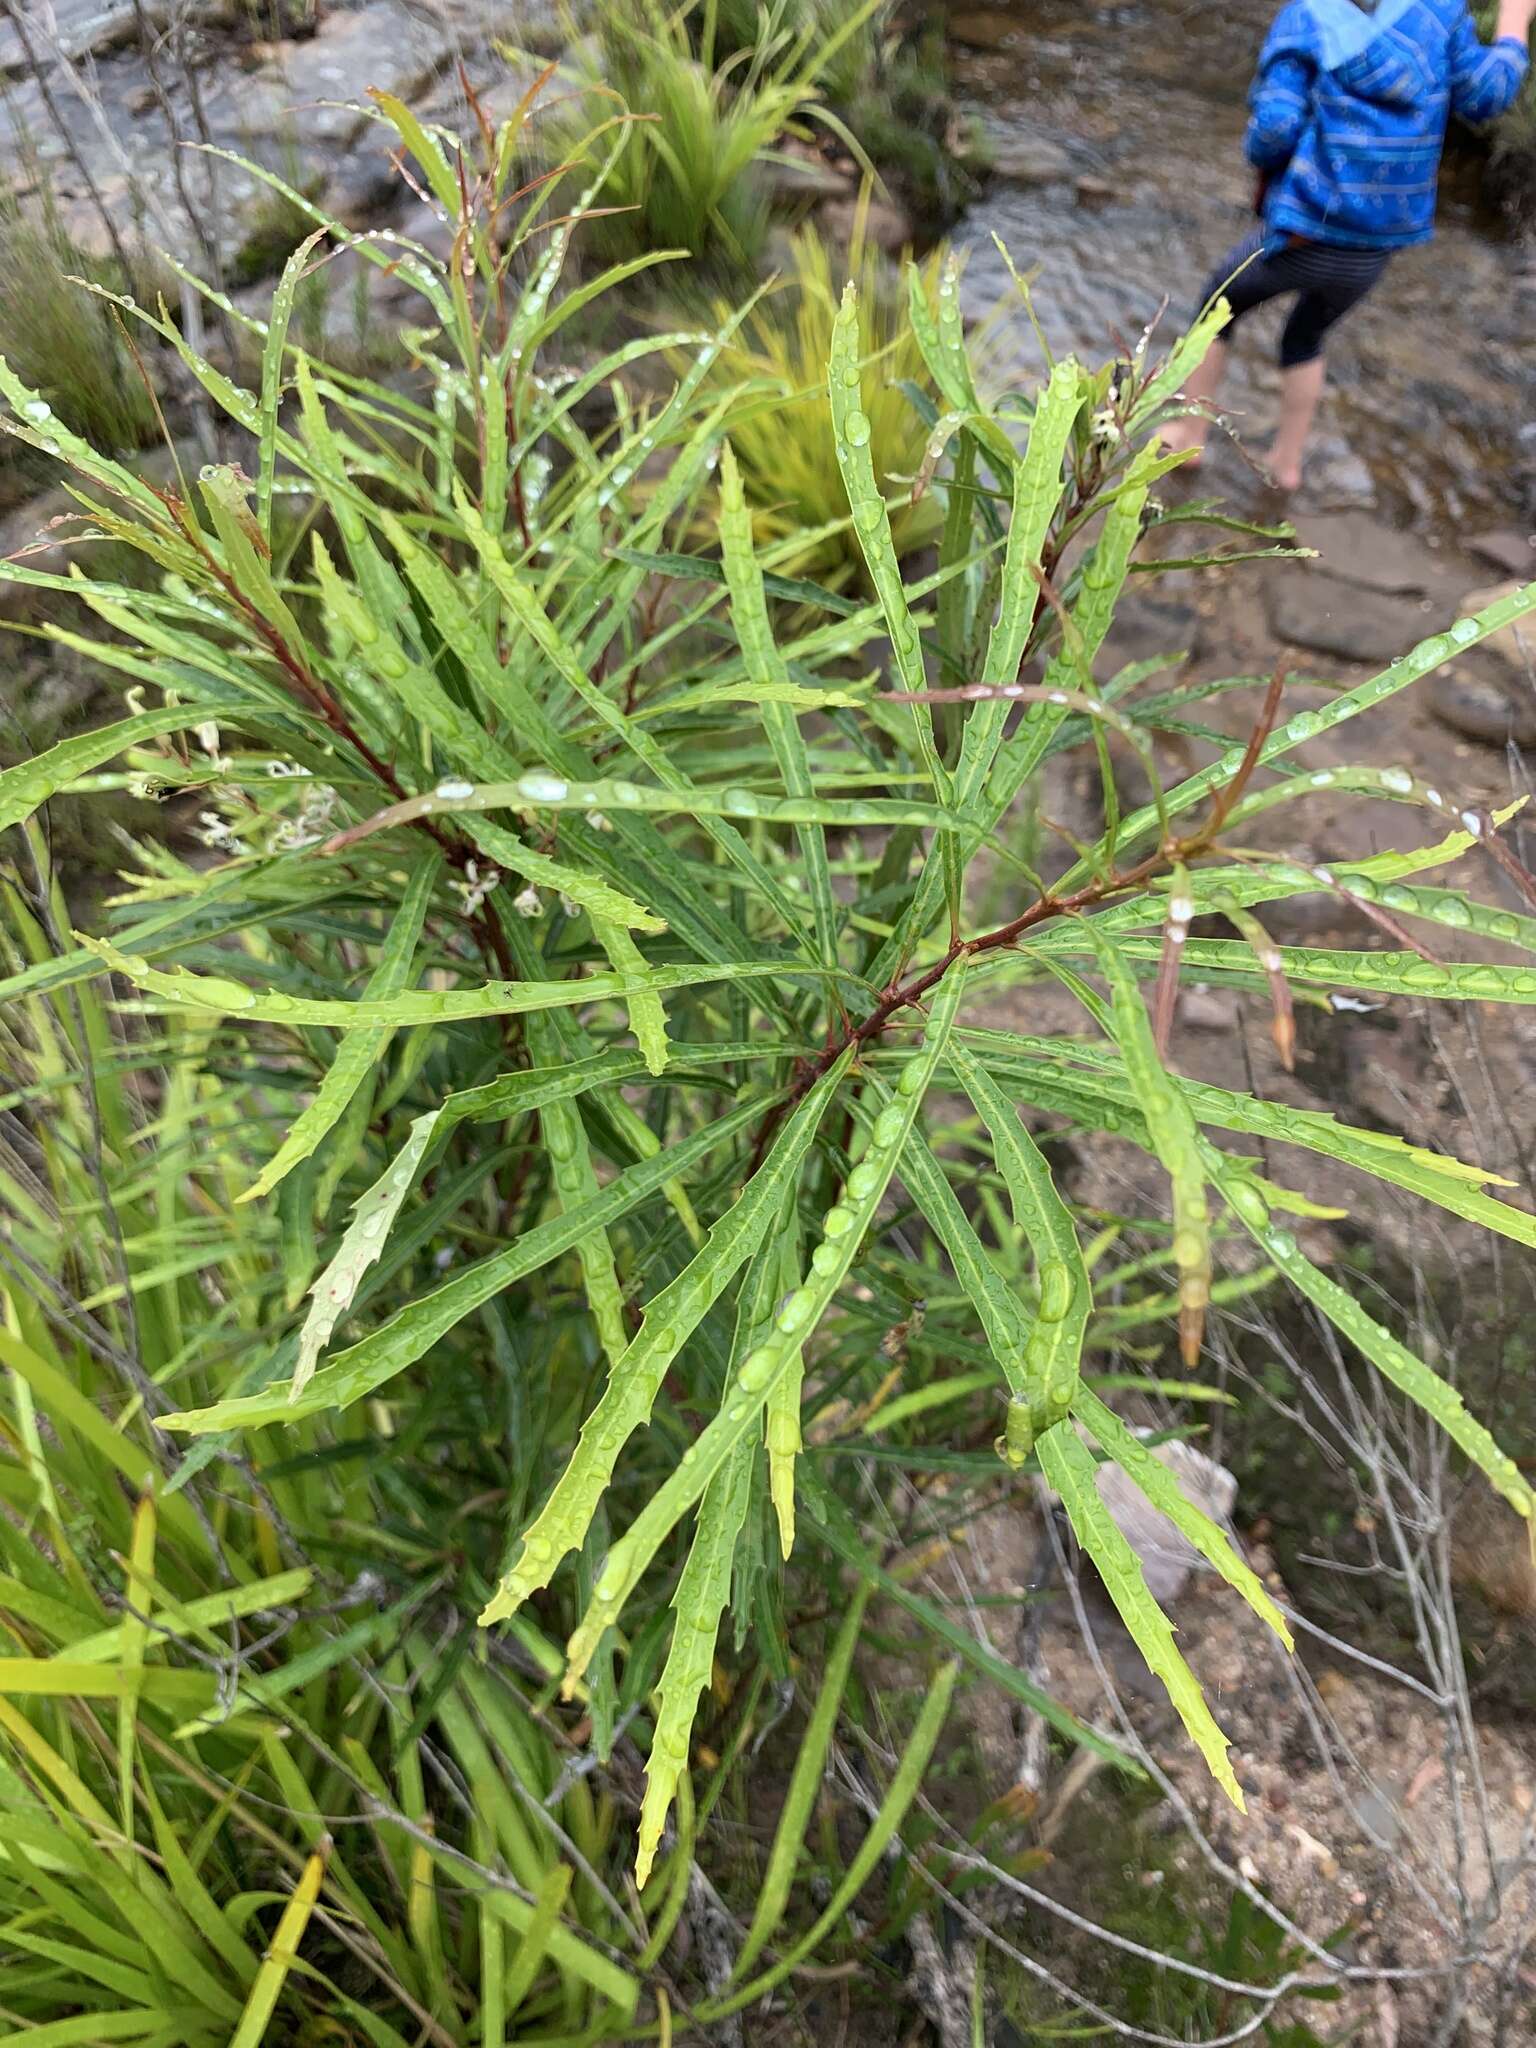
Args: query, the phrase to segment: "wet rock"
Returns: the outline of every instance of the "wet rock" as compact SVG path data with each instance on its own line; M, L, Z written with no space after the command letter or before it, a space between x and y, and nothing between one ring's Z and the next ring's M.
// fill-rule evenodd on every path
M1021 41L1025 30L1015 15L1007 10L998 8L969 10L950 16L947 26L949 38L963 47L984 52L998 51Z
M1080 205L1096 208L1105 205L1114 197L1115 188L1108 180L1089 174L1079 175L1075 182L1077 200Z
M356 12L326 14L315 38L274 46L270 66L245 84L238 111L246 135L267 136L289 146L318 150L352 142L369 116L357 102L373 87L408 101L415 97L450 53L440 31L432 32L399 0L373 0Z
M1460 666L1437 673L1430 681L1427 700L1434 716L1459 734L1485 744L1502 747L1511 743L1523 747L1536 746L1536 689L1526 686L1522 695L1520 684L1474 673Z
M1480 653L1496 660L1530 687L1536 676L1536 619L1527 616L1499 629L1478 643ZM1512 596L1524 587L1518 579L1473 591L1463 599L1459 609L1464 616L1478 613L1499 600Z
M343 163L327 184L320 202L323 210L351 229L358 230L371 225L391 211L400 198L401 182L388 156L364 151Z
M1515 529L1498 529L1472 537L1463 543L1468 553L1504 574L1524 582L1536 574L1536 551L1528 534Z
M1323 435L1314 440L1307 457L1306 477L1298 501L1300 506L1316 510L1328 510L1344 507L1373 505L1376 500L1375 484L1367 464L1340 435Z
M1066 181L1072 176L1072 161L1066 148L1044 136L1022 132L1012 128L988 129L988 147L992 168L999 177L1024 186L1037 186Z
M101 54L137 40L141 25L162 29L170 17L169 0L54 0L54 29L47 36L41 11L28 20L26 44L12 22L0 23L0 74L17 75L29 69L27 46L41 63L49 60L51 43L55 40L64 57L70 61ZM202 10L194 2L182 10L194 20ZM32 16L31 8L22 8L24 17Z
M56 219L71 246L82 254L103 261L115 254L112 230L114 225L120 237L125 235L132 213L133 197L131 181L125 173L115 173L98 179L96 197L55 200Z
M856 191L857 180L851 175L838 170L819 155L809 150L783 150L761 167L762 184L771 201L781 206L794 207L826 199L845 199Z
M1181 991L1178 1012L1180 1022L1195 1030L1225 1033L1236 1029L1240 1023L1242 1008L1241 997L1234 991L1197 985Z
M1384 662L1409 649L1436 623L1422 612L1418 599L1392 595L1349 581L1313 565L1285 565L1270 575L1265 588L1265 608L1270 628L1280 640L1311 652L1361 662Z
M1296 521L1300 544L1316 549L1327 572L1338 579L1387 595L1422 595L1443 589L1454 574L1445 561L1412 535L1389 526L1362 510L1318 513Z
M1107 679L1125 665L1167 656L1171 667L1182 657L1193 654L1199 645L1202 621L1195 604L1177 595L1170 587L1173 578L1133 578L1118 607L1096 671ZM1159 681L1143 687L1156 688L1165 686Z
M914 238L911 220L902 209L887 201L875 200L868 205L864 226L865 239L889 255L898 255L911 248ZM835 243L851 244L859 212L859 202L854 197L832 201L821 208L819 216L827 238Z

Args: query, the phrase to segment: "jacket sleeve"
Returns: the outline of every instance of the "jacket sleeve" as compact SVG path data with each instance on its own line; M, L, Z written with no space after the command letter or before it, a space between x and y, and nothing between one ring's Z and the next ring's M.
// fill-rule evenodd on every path
M1298 10L1285 9L1266 42L1249 96L1251 116L1244 142L1246 159L1260 171L1272 174L1282 171L1290 162L1311 118L1317 64L1305 37L1295 34L1289 18Z
M1488 47L1480 41L1472 16L1463 9L1452 33L1449 49L1451 104L1453 112L1468 123L1488 122L1504 112L1513 101L1530 65L1527 45L1512 38L1503 38Z

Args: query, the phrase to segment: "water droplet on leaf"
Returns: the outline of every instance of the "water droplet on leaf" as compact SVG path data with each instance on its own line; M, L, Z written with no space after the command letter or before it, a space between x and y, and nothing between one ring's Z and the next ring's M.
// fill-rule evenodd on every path
M1039 1314L1041 1319L1048 1322L1058 1322L1065 1317L1071 1305L1073 1292L1070 1269L1062 1260L1047 1261L1041 1268L1039 1276Z
M517 786L520 794L533 803L558 803L564 801L568 794L569 786L565 779L538 772L523 775Z

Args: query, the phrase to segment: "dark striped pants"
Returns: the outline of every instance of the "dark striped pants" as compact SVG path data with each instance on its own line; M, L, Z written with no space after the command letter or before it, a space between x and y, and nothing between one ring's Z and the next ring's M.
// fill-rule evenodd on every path
M1319 357L1327 331L1367 295L1382 275L1391 251L1279 237L1259 226L1225 255L1205 286L1204 304L1223 294L1232 306L1232 327L1249 312L1275 298L1294 293L1297 297L1282 331L1278 356L1282 367L1292 367Z

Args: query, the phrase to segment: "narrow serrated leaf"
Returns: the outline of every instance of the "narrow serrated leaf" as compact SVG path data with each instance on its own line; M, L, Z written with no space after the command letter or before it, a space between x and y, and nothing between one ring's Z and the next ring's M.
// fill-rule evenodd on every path
M744 1435L703 1496L694 1539L673 1600L673 1637L658 1687L658 1709L652 1738L639 1826L635 1881L642 1889L647 1881L678 1780L687 1767L691 1733L698 1700L710 1677L721 1617L728 1602L735 1549L750 1497L753 1448Z
M1039 1439L1036 1449L1043 1474L1060 1497L1078 1541L1098 1571L1108 1593L1149 1668L1163 1684L1174 1707L1216 1781L1240 1812L1247 1809L1228 1757L1228 1741L1211 1714L1197 1680L1174 1645L1174 1631L1148 1589L1138 1556L1105 1508L1096 1485L1094 1459L1069 1420L1056 1426Z

